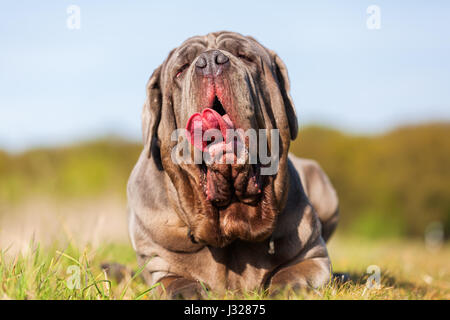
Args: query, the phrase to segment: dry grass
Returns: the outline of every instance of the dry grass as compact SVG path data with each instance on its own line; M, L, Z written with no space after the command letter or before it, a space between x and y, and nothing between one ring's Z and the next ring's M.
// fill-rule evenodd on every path
M0 299L148 299L159 298L152 287L150 288L141 280L133 251L127 239L125 203L112 199L103 199L98 201L59 205L51 202L41 201L8 210L0 222ZM450 244L443 244L440 248L429 251L421 240L367 240L340 235L332 239L328 246L335 271L349 273L353 281L342 284L333 280L327 287L317 290L294 293L288 289L281 293L275 298L284 299L450 299L450 271L448 265L450 258ZM99 265L106 261L112 261L126 265L128 269L138 271L133 278L130 272L125 272L121 281L109 278ZM212 299L268 299L267 293L260 291L244 293L230 292L222 296L209 291L208 295ZM367 268L372 265L379 266L381 279L380 288L367 289L366 282L368 277ZM67 286L79 275L80 289L71 289Z
M40 198L26 201L17 206L5 208L0 213L0 248L8 248L9 254L26 253L29 249L30 240L38 241L41 246L48 247L55 243L65 245L69 242L79 247L83 247L88 244L94 247L98 247L100 243L111 242L121 243L128 241L126 213L126 206L123 200L113 197L104 197L93 200L56 202L54 199Z

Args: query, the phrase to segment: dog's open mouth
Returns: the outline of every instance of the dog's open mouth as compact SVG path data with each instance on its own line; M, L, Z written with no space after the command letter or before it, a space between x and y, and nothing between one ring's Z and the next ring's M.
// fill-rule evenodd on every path
M226 111L219 98L215 96L210 106L203 109L201 113L195 113L189 118L186 128L186 132L189 142L197 149L203 151L203 162L199 164L200 172L200 179L206 198L218 207L225 207L235 200L248 204L256 204L260 199L264 184L264 180L260 173L260 164L250 164L248 160L248 142L242 134L242 131L237 130L235 125Z

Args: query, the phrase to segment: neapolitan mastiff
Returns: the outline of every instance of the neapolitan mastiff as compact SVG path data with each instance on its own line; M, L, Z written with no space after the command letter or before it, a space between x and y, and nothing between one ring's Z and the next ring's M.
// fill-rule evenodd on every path
M289 90L289 81L286 67L278 56L251 37L231 32L217 32L190 38L179 47L171 51L166 60L153 73L147 85L147 97L142 114L144 148L128 182L128 212L130 238L140 264L145 265L144 278L150 285L161 281L170 297L188 297L201 291L200 281L216 292L236 289L249 290L264 288L274 289L288 285L297 288L318 287L327 283L331 276L331 265L325 243L335 229L338 219L338 200L330 181L316 162L288 155L290 141L296 138L298 130L296 114ZM260 174L265 165L259 162L225 164L185 162L174 161L173 150L183 141L187 141L195 126L200 123L215 128L263 129L269 134L278 128L278 149L273 159L277 158L277 172L267 175ZM188 143L191 157L198 151L194 144ZM249 147L249 138L241 140L245 150ZM180 129L187 134L172 135Z

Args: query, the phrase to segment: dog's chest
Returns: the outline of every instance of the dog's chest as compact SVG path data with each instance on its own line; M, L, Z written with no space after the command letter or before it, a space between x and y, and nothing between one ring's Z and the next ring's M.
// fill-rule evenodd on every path
M276 245L270 247L270 239L259 243L253 243L241 241L236 241L224 248L219 248L205 247L199 255L197 260L199 268L192 268L190 276L203 281L216 290L218 289L227 290L243 289L252 290L264 287L266 281L277 268L277 267L290 258L286 256L286 252L276 252Z

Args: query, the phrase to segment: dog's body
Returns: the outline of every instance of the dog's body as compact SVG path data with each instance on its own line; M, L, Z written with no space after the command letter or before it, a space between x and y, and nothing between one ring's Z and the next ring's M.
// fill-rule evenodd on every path
M272 288L287 285L298 287L319 287L330 280L331 266L325 243L335 228L338 220L338 203L335 191L323 171L314 161L288 156L289 140L294 139L297 133L296 118L289 92L289 83L284 65L276 55L251 38L227 32L192 38L171 53L162 66L154 72L148 86L148 97L143 113L144 149L132 173L128 183L129 229L131 240L140 264L146 264L144 276L149 285L161 281L172 295L198 289L198 281L202 281L213 290ZM204 173L195 165L174 164L170 153L176 142L170 139L172 131L186 126L188 115L211 105L210 98L205 100L211 91L222 103L233 124L240 128L275 128L280 130L280 150L278 172L270 177L258 177L252 166L233 164L220 167L207 166ZM243 62L233 48L246 46L246 53L252 56L252 60ZM208 193L210 181L218 189ZM257 183L253 189L249 181L256 176ZM214 73L207 73L210 65ZM186 63L186 53L190 60Z

